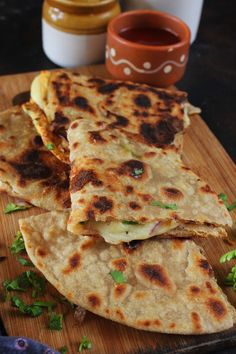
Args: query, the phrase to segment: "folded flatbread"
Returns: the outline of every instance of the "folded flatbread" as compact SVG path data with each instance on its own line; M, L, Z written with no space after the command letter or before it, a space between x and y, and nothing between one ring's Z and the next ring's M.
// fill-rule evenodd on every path
M85 237L73 235L66 230L68 216L67 212L52 212L20 220L20 228L24 238L27 252L33 263L55 287L62 294L71 302L77 304L94 313L117 322L140 329L166 333L197 334L217 332L227 329L233 326L235 311L217 284L211 267L202 253L201 249L193 241L187 240L168 239L162 240L155 238L143 241L136 241L116 246L108 244L100 237ZM112 275L115 270L122 275L122 282L118 283L113 279Z
M51 72L43 71L34 79L31 89L32 101L23 107L31 116L36 128L45 144L53 143L55 147L52 151L57 157L65 162L69 163L69 154L68 143L66 139L66 133L70 123L79 116L84 117L91 115L98 126L105 122L134 134L139 135L153 147L162 147L171 146L180 151L182 147L182 133L189 124L188 114L196 112L188 102L186 93L175 91L175 92L127 82L121 82L88 77L79 74L61 70Z
M68 225L68 230L74 233L88 235L99 234L108 242L116 244L133 240L143 239L158 235L183 237L198 236L226 236L225 227L233 222L224 204L205 182L183 164L178 153L171 149L156 149L144 142L140 136L133 135L126 131L109 125L98 127L94 121L88 118L78 119L69 126L68 137L70 149L71 171L70 194L71 192L72 209Z
M20 107L15 107L0 113L0 191L6 191L9 195L21 198L36 206L50 210L62 210L70 207L69 182L69 166L60 161L47 149L43 145L42 140L35 129L31 119Z

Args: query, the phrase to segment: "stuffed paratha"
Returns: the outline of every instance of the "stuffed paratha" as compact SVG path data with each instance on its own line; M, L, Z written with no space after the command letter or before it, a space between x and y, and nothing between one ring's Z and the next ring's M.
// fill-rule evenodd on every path
M132 134L122 129L117 130L113 125L96 126L92 119L82 118L72 123L68 131L68 137L70 149L70 159L72 163L70 189L72 208L68 226L68 230L74 233L87 235L100 234L106 241L111 243L128 242L135 239L143 239L158 235L166 236L164 234L181 237L198 236L226 236L225 226L230 226L232 222L231 218L224 204L205 182L184 165L178 153L171 149L156 149L144 143L141 136Z
M175 147L180 151L182 147L182 133L189 124L188 112L193 112L188 103L186 93L155 88L144 85L87 77L79 74L61 70L50 72L44 71L34 79L31 89L32 101L23 107L31 115L36 128L45 144L53 142L55 146L53 153L60 159L68 163L69 152L66 137L66 132L70 123L79 116L84 117L92 115L97 124L112 124L118 128L122 128L134 135L140 134L151 146L162 147L170 146Z
M35 265L54 286L62 294L71 302L77 304L94 313L107 318L135 328L166 333L193 334L211 333L224 330L233 326L235 311L217 284L210 266L199 247L191 240L165 240L153 239L114 246L104 242L102 238L77 236L70 233L66 230L68 214L61 212L52 212L20 220L20 228L24 238L27 251L30 258ZM119 283L114 281L111 274L115 269L122 274L123 281Z
M40 137L35 129L30 117L19 107L15 107L0 113L0 190L5 191L12 196L18 197L26 200L36 206L50 210L62 210L70 207L69 182L69 166L58 160L49 150L45 148Z

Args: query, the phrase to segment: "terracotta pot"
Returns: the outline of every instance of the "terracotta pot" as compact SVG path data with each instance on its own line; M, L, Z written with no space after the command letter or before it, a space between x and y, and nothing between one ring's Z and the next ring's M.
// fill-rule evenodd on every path
M182 21L176 17L166 13L148 10L137 10L123 13L114 18L108 25L108 33L106 51L106 65L108 70L115 79L126 80L148 84L156 86L165 87L175 83L182 78L185 71L186 64L188 59L188 54L190 42L190 31L187 25ZM166 28L177 34L180 40L175 44L159 46L154 46L132 42L121 37L119 34L122 30L129 28L143 28L143 26L153 28Z

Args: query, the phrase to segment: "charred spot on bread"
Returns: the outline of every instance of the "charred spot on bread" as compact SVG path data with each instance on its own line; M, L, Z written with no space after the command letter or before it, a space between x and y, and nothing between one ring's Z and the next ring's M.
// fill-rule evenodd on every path
M115 298L119 298L122 297L122 294L123 296L126 290L127 286L126 284L116 284L114 291L114 294Z
M71 180L71 184L70 188L72 192L76 192L82 189L86 184L90 183L94 186L102 186L103 184L101 180L100 181L95 171L91 169L86 170L84 169L83 169L73 176Z
M21 156L20 161L22 162L10 162L11 166L17 171L20 176L21 180L34 179L45 179L50 177L53 173L52 169L48 166L45 164L40 155L40 152L36 150L31 150L27 151Z
M115 115L116 121L110 124L109 125L108 127L112 128L121 127L125 127L129 125L129 120L123 116L119 115Z
M196 295L200 293L201 291L201 290L198 286L194 285L190 286L190 293L194 295Z
M184 196L182 192L178 189L173 187L162 187L162 194L166 197L173 200L179 200L183 198Z
M167 115L157 123L156 124L146 123L142 123L140 127L140 133L147 143L155 145L160 147L166 145L170 144L174 141L175 134L183 130L183 121L177 118L167 114Z
M100 307L101 303L101 301L100 296L94 293L93 294L89 294L87 297L88 302L93 309Z
M52 85L55 91L56 96L60 104L64 106L69 104L70 103L69 96L70 86L69 84L65 84L57 81L52 81Z
M87 80L89 81L87 82L95 83L100 85L105 83L106 82L102 79L98 78L91 78Z
M218 320L222 318L227 314L227 310L224 304L220 299L214 298L208 298L208 299L206 303L207 308L209 309L211 314Z
M143 162L138 160L136 160L132 159L134 160L129 160L122 163L120 167L118 169L118 173L121 175L127 175L135 179L141 179L142 177L145 173L145 166Z
M102 94L109 94L113 92L119 88L120 84L118 83L114 83L110 82L112 83L107 83L103 84L98 88L98 92Z
M65 73L60 74L58 77L63 80L69 80L69 78L68 74L64 72Z
M41 136L40 135L36 135L33 140L34 145L37 147L42 147L43 146L43 142Z
M128 264L127 260L124 258L116 258L118 259L114 259L112 262L112 264L116 270L118 270L122 272L125 271L126 268Z
M200 269L204 274L208 274L209 276L213 276L213 270L212 268L206 259L199 259L198 262L198 267L200 267Z
M125 187L126 193L130 194L131 193L132 193L134 189L133 186L129 185Z
M194 330L197 330L195 331L200 332L202 329L200 317L196 312L192 312L191 315L192 322Z
M79 125L78 122L73 122L70 127L72 129L76 129L78 126Z
M104 196L100 197L98 197L97 200L93 204L94 207L99 210L101 214L102 214L113 208L113 201Z
M122 247L126 254L131 254L140 248L141 248L142 244L142 241L140 240L133 240L129 242L124 242L122 243Z
M56 112L54 116L54 121L52 121L59 125L65 125L69 123L69 118L68 118L61 112Z
M79 253L77 252L76 252L69 258L68 263L68 265L63 271L64 274L66 274L70 273L77 268L80 267L80 263L81 257Z
M102 137L104 136L101 135L101 132L97 131L89 131L89 139L91 143L105 143L106 141L106 139Z
M141 206L137 203L135 201L131 201L130 203L129 201L129 207L134 210L142 209L141 208Z
M76 97L75 97L73 101L75 105L81 109L81 110L91 112L89 113L94 113L94 109L90 106L88 101L87 98L86 98L82 96L78 96Z
M158 287L167 288L167 289L171 288L171 283L168 275L164 268L161 265L157 264L153 264L143 263L138 266L138 272L141 277L152 284L158 286Z
M139 94L134 98L134 102L138 107L145 108L150 108L151 106L151 101L149 97L147 95L143 94Z

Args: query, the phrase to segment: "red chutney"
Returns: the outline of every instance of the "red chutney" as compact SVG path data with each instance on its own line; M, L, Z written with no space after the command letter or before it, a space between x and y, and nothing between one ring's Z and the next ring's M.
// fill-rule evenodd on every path
M177 44L180 40L179 36L175 33L168 29L164 28L152 28L145 27L141 28L127 28L120 31L119 36L129 41L142 44L145 45L157 46L161 46Z

